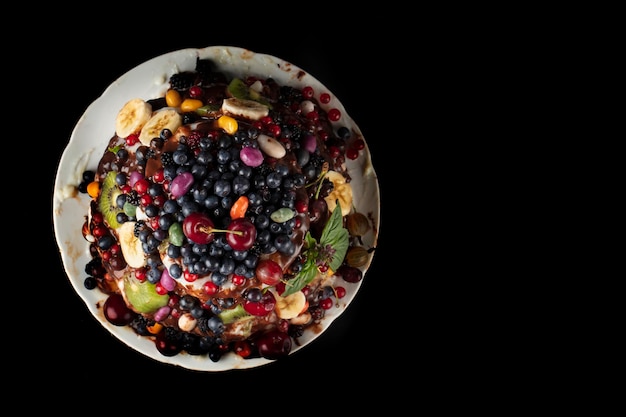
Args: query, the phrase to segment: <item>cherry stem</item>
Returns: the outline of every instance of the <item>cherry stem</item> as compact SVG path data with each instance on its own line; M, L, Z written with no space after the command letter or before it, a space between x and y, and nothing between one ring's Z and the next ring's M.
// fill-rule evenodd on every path
M197 228L199 229L198 230L204 233L209 234L219 232L232 233L241 236L245 233L242 231L232 230L216 229L211 227L205 226L201 226Z

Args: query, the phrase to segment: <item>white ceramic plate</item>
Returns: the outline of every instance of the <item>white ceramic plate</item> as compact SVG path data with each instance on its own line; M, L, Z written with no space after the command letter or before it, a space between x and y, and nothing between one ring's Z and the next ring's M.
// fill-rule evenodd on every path
M338 124L346 125L361 134L358 127L335 96L313 76L292 64L276 57L235 47L213 46L201 49L184 49L162 55L145 62L126 73L108 87L101 96L89 106L75 127L58 166L53 197L53 219L56 238L66 272L71 283L90 311L101 324L126 345L147 356L158 361L199 371L221 371L256 367L273 362L265 358L245 359L230 353L224 356L217 362L211 361L207 356L182 353L172 357L163 356L157 350L153 341L145 337L140 337L129 327L118 327L109 323L103 315L102 306L107 296L97 289L89 290L84 287L85 267L90 259L88 242L83 238L81 230L87 213L90 199L86 194L81 194L76 191L84 169L94 169L114 131L115 116L124 103L135 97L150 99L163 96L168 86L169 77L176 72L194 69L197 57L212 59L224 73L236 76L255 75L261 77L271 77L281 84L299 87L312 86L318 99L321 93L328 92L332 98L329 104L321 105L326 111L332 107L339 109L343 115ZM363 237L365 247L376 247L378 232L380 203L378 182L367 145L363 153L356 161L348 160L347 164L352 180L355 207L358 211L370 215L373 220L373 229ZM308 330L300 339L301 344L293 347L291 354L303 348L317 337L337 319L355 297L362 283L344 283L347 293L339 307L328 310L318 333ZM370 263L363 268L364 275Z

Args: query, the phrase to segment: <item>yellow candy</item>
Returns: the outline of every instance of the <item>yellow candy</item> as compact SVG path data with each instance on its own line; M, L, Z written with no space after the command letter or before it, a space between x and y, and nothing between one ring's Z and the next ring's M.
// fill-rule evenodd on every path
M87 185L87 192L92 198L96 198L99 194L100 190L100 183L96 181L93 181Z
M191 112L203 106L203 102L201 100L195 99L185 99L180 105L181 111L186 112Z
M217 121L218 128L222 128L225 132L229 134L233 134L237 132L238 128L238 124L237 120L229 116L222 115Z
M166 102L169 107L178 107L182 104L182 99L180 93L176 90L171 89L167 91L165 96Z

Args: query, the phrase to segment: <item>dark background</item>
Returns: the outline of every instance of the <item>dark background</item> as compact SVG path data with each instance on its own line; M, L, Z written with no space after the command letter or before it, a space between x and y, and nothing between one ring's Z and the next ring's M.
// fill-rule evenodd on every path
M394 215L386 178L382 168L384 155L389 148L389 127L402 124L386 111L384 92L386 75L378 61L370 57L374 47L362 27L341 35L320 36L319 30L311 29L292 33L290 41L252 33L233 36L234 31L206 30L203 35L176 37L160 33L157 41L124 42L135 28L131 25L109 27L107 37L102 34L102 27L84 24L69 35L48 43L55 53L45 61L32 56L32 65L44 63L50 68L44 77L54 77L38 87L49 89L45 117L50 120L42 134L46 141L45 168L41 186L50 192L49 207L58 162L76 123L88 106L117 78L144 61L178 49L223 45L237 46L279 57L304 69L319 80L340 99L349 114L359 126L371 150L373 163L378 175L382 200L379 247L356 298L342 315L318 339L285 360L255 369L213 373L199 372L160 363L130 349L100 326L71 286L64 272L55 240L52 224L45 230L48 238L47 262L42 271L45 275L45 290L42 294L42 308L52 312L52 319L42 314L37 320L42 336L28 346L33 351L31 367L39 382L53 385L59 376L72 383L73 389L100 390L107 375L141 390L157 381L169 381L184 390L197 386L227 387L229 382L237 382L227 390L267 383L291 385L320 389L330 384L340 391L343 386L382 386L392 381L390 374L403 368L415 353L398 329L405 321L396 322L398 312L389 311L394 304L393 295L385 290L391 280L398 280L389 261L394 246L384 237L389 234L389 217ZM359 380L356 375L377 375L376 380ZM304 394L297 392L286 395L295 396Z

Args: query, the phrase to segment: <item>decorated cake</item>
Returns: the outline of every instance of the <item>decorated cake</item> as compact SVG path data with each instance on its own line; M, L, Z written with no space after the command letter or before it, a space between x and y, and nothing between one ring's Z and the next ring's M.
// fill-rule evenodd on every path
M85 288L108 294L101 310L109 324L129 327L140 337L150 339L163 357L183 354L205 356L215 363L228 354L247 359L260 357L273 360L288 356L305 331L315 331L329 310L337 308L349 285L356 285L363 277L363 267L369 263L375 248L365 246L360 238L376 225L370 214L357 211L346 161L360 159L367 147L359 132L342 123L342 111L326 105L332 97L327 92L281 84L272 78L251 74L235 76L219 69L211 59L197 58L195 69L171 74L165 94L156 98L133 97L124 104L111 122L111 137L96 166L84 171L78 190L91 198L81 233L89 243L91 260L85 266Z

